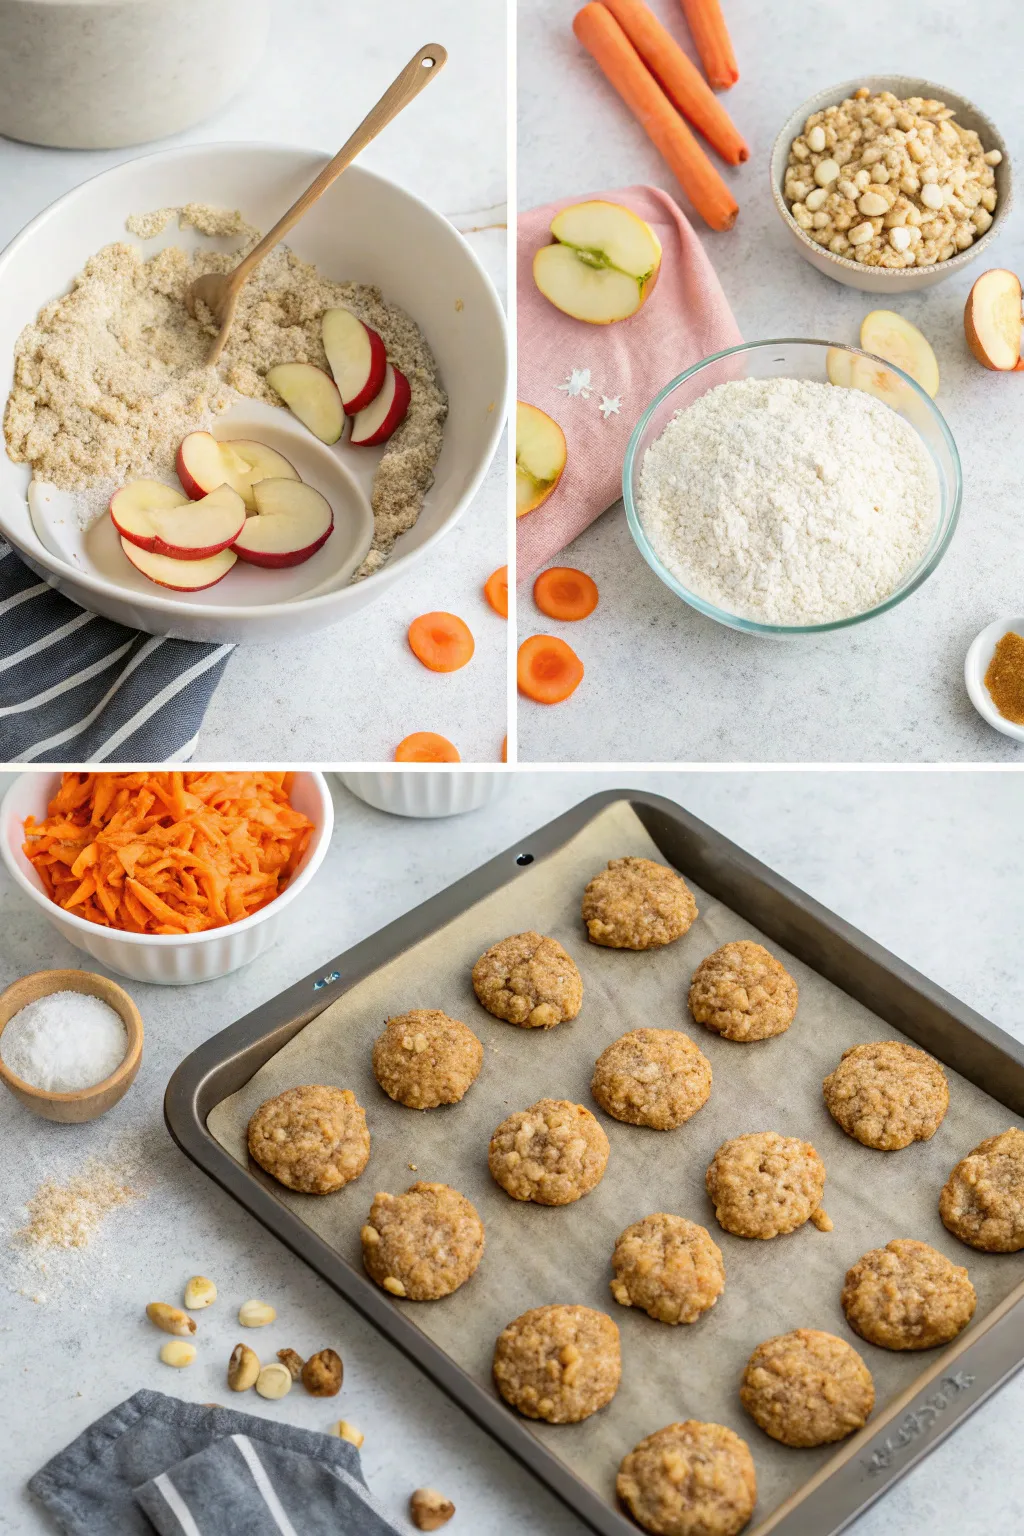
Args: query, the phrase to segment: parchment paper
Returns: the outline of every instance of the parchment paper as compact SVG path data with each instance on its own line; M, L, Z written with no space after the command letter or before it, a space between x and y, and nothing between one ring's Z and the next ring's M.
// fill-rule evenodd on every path
M788 1450L764 1435L742 1410L736 1391L747 1357L762 1339L801 1326L825 1329L854 1343L874 1376L878 1410L934 1362L934 1352L893 1353L868 1345L848 1329L839 1301L845 1271L862 1253L895 1237L921 1238L967 1268L977 1291L979 1320L1024 1277L1024 1255L986 1256L958 1243L938 1220L937 1195L953 1164L984 1137L1022 1122L949 1068L950 1110L933 1139L890 1154L864 1148L840 1131L823 1106L821 1083L848 1045L900 1035L771 941L767 945L795 975L801 994L796 1020L781 1038L749 1044L726 1042L694 1022L685 1004L691 973L702 958L726 940L764 936L691 883L701 915L685 937L663 949L636 954L590 946L579 916L583 887L608 859L632 853L666 861L626 803L608 807L568 844L355 987L318 1017L208 1117L211 1134L241 1163L247 1164L246 1121L262 1100L299 1083L323 1083L352 1088L367 1112L373 1147L367 1172L337 1195L318 1197L275 1192L319 1234L356 1265L361 1263L358 1234L376 1190L401 1191L416 1179L448 1182L472 1199L486 1226L486 1252L475 1277L452 1296L436 1303L396 1303L467 1371L489 1386L494 1338L511 1319L532 1306L571 1301L605 1310L622 1330L623 1382L610 1407L577 1426L534 1426L540 1438L611 1502L619 1460L640 1438L673 1420L693 1417L729 1425L749 1443L757 1466L760 1519L807 1480L836 1449ZM804 1137L816 1145L828 1172L823 1204L836 1225L827 1235L810 1224L769 1242L736 1238L719 1229L704 1189L705 1168L722 1140L761 1129ZM569 1207L550 1208L512 1201L490 1178L486 1161L489 1136L503 1117L543 1097L568 1098L595 1110L612 1143L607 1171L597 1190ZM726 1289L715 1307L694 1325L670 1327L615 1303L608 1288L613 1241L627 1224L658 1210L679 1213L706 1225L725 1255ZM619 1124L597 1109L588 1092L594 1061L604 1046L627 1030L643 1026L683 1028L713 1064L713 1089L708 1103L683 1127L667 1133ZM391 1103L372 1077L371 1048L387 1017L415 1007L440 1008L469 1024L485 1044L484 1070L461 1104L419 1113ZM519 1029L491 1017L476 1002L469 977L473 963L491 943L528 927L557 937L577 962L585 985L579 1018L547 1032Z

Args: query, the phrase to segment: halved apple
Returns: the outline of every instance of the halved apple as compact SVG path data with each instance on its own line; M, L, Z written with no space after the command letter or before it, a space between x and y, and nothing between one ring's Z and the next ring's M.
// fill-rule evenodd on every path
M524 516L543 503L553 493L565 466L567 454L564 434L556 422L540 409L517 401L516 431L516 518Z
M338 442L344 428L345 414L340 393L334 381L324 370L305 362L282 363L270 369L266 376L267 383L279 394L293 413L314 435L327 444Z
M162 498L154 498L151 482L141 481L126 486L111 498L110 516L120 534L141 549L185 561L199 561L228 548L238 536L246 520L244 498L225 484L198 501L191 501L182 496L177 504L158 504Z
M326 310L322 318L322 338L329 366L340 393L345 413L354 415L368 406L376 398L385 380L387 362L385 346L379 334L343 307Z
M563 209L552 221L551 230L555 243L541 248L534 257L533 276L539 291L560 310L574 318L593 324L607 324L628 318L640 309L652 288L661 263L662 247L653 229L629 209L609 201L591 200Z
M893 364L911 377L933 398L938 392L940 382L938 364L932 347L920 330L896 312L889 310L873 310L861 321L860 344L863 349ZM886 375L887 379L892 380L892 375Z
M964 315L965 337L973 356L985 367L995 371L1015 371L1024 367L1021 357L1022 313L1022 286L1016 275L1006 269L991 269L976 280L967 299Z
M326 541L333 529L333 512L325 498L311 486L289 479L266 479L255 484L257 515L247 519L232 547L240 559L251 564L271 568L295 566L310 558Z
M371 404L355 416L349 441L352 446L375 446L387 441L404 419L410 403L411 391L407 378L396 368L388 363L383 386Z
M140 548L122 535L120 540L123 551L129 560L140 572L154 583L175 591L198 591L211 586L223 579L236 562L236 556L230 548L203 559L181 560Z
M176 462L176 470L187 497L198 500L225 483L242 497L249 512L256 509L251 487L258 480L270 477L300 479L297 470L279 453L265 444L245 439L216 440L210 432L198 431L188 434L179 446Z

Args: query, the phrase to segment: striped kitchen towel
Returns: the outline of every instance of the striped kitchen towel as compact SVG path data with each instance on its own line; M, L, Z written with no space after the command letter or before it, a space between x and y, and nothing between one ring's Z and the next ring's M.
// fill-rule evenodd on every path
M34 574L4 540L0 540L0 761L43 763L155 763L189 761L205 714L233 647L147 635L83 610Z

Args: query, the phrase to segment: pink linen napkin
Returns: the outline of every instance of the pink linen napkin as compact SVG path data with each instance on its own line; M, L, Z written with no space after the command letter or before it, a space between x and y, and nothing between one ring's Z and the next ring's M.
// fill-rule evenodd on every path
M518 398L545 411L561 426L567 441L567 462L559 484L547 501L517 523L517 580L523 580L543 566L621 496L622 462L634 426L656 393L676 375L709 354L741 342L741 337L712 265L691 226L672 199L656 187L641 185L591 195L625 205L653 226L663 247L662 263L654 290L641 310L627 320L600 327L577 321L562 313L540 294L532 279L532 263L536 249L550 241L549 226L557 211L583 199L574 196L525 212L518 221Z

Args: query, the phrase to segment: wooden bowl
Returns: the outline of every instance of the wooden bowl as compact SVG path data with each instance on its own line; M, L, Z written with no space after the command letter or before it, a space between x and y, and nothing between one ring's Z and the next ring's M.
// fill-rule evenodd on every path
M125 1024L128 1039L125 1057L112 1074L87 1088L65 1093L50 1092L34 1087L10 1071L0 1058L0 1080L23 1105L41 1117L61 1123L82 1123L99 1117L120 1100L134 1081L141 1062L143 1039L142 1018L131 997L117 984L99 975L78 969L40 971L21 978L0 993L0 1034L14 1015L32 1002L56 992L75 991L99 998L117 1012Z

